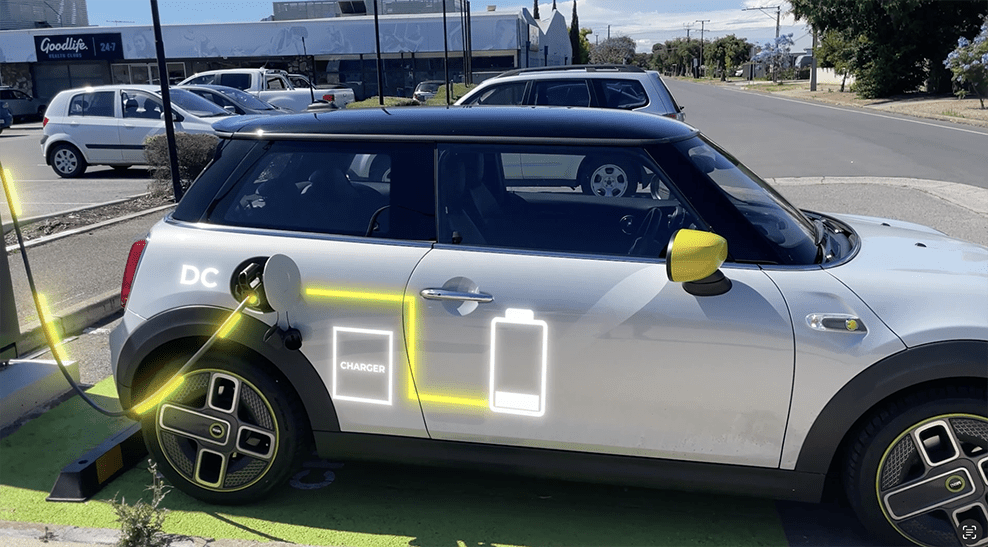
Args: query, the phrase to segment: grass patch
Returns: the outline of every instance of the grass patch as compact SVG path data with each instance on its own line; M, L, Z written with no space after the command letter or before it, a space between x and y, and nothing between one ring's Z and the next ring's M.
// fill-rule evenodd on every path
M736 546L787 545L773 502L765 500L564 482L473 472L351 462L332 471L315 456L302 465L307 475L295 477L301 482L316 483L331 475L333 482L321 489L301 490L285 486L259 503L245 506L210 506L173 489L159 505L170 513L162 528L166 534L358 547L479 545L554 546ZM114 494L132 501L146 496L148 470L142 465L128 471L86 503L52 503L43 501L63 466L131 422L125 419L111 420L94 412L76 397L59 405L0 442L0 520L102 528L119 528L112 505L102 499ZM111 378L90 390L103 406L115 403Z
M416 106L423 104L411 98L395 97L386 96L384 107L411 106ZM380 101L378 96L373 96L362 101L350 103L347 107L348 109L359 108L377 108L381 106ZM454 83L451 104L476 86L475 84L467 85L460 83ZM424 103L426 105L435 106L446 105L446 86L441 86L439 90L435 96Z
M950 109L942 111L942 115L953 117L964 118L965 118L965 116L951 109Z

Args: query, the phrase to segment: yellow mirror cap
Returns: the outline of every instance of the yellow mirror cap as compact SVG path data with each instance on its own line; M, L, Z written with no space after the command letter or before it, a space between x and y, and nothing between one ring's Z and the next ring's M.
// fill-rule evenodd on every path
M686 282L700 280L713 274L723 263L727 257L727 241L722 237L713 233L687 229L681 229L674 234L667 255L667 275L672 282Z

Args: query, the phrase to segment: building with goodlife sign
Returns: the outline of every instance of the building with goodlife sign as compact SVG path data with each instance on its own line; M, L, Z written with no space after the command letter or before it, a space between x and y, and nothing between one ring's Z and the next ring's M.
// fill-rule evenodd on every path
M360 14L360 1L350 2L348 8L358 14L316 19L276 20L242 23L163 25L162 30L169 81L176 82L204 70L261 66L314 76L317 85L342 83L354 88L358 98L377 95L376 51L374 16ZM64 89L103 84L147 84L159 81L152 27L146 25L111 27L33 28L0 32L0 85L11 85L37 98L48 99ZM479 11L471 14L469 33L464 33L464 19L458 11L447 13L446 30L450 77L462 82L465 35L469 35L472 73L494 73L521 67L571 64L572 56L565 19L557 10L541 21L536 21L525 7L518 12ZM393 1L380 18L380 45L384 71L384 94L410 97L418 81L444 79L444 31L442 13L395 13L419 4L442 6L439 0Z

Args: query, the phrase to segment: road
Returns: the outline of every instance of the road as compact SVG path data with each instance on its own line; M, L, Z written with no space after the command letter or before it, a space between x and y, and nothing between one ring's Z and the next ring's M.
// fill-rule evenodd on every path
M953 182L988 188L986 151L988 147L988 129L915 118L860 108L841 107L795 100L721 86L666 79L666 83L680 104L686 107L686 121L699 129L762 177L849 176L909 177Z
M5 169L9 169L15 181L22 207L22 218L58 212L127 197L147 192L148 171L136 168L120 172L104 166L90 167L82 177L75 179L58 178L50 166L46 165L39 145L42 130L40 121L15 125L0 134L0 161ZM1 214L9 223L9 210L4 196L0 195Z

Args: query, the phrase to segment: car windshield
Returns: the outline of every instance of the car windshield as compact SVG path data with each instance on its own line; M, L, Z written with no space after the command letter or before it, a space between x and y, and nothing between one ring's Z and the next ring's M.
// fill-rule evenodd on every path
M274 110L274 107L268 103L260 100L246 92L233 88L216 88L216 91L232 99L248 109L255 110Z
M183 89L170 88L169 93L172 103L193 115L199 117L225 116L232 115L221 107L210 101Z
M815 262L817 254L816 229L810 220L769 185L737 160L700 135L675 143L673 147L688 158L690 162L720 188L733 204L767 241L785 250L782 254L792 257L794 263L807 264Z
M428 92L432 93L437 92L441 84L440 82L423 82L418 85L416 91L423 92Z

